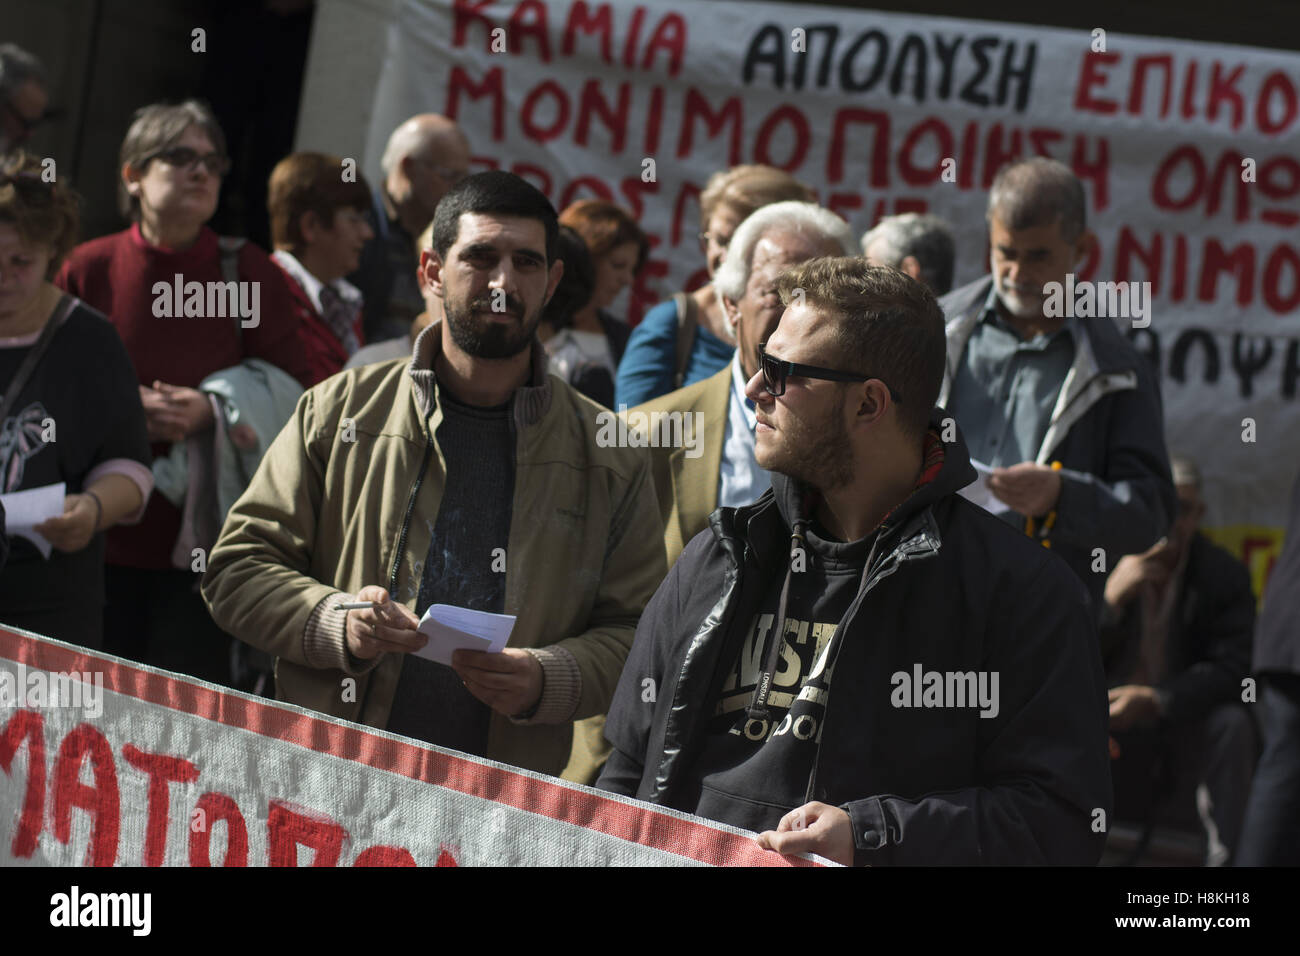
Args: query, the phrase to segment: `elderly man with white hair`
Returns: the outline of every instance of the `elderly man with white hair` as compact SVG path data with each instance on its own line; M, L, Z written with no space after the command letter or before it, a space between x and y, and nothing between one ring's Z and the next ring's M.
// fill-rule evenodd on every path
M424 311L425 304L416 280L419 255L416 239L431 222L440 198L469 173L470 147L467 138L455 122L438 114L419 114L403 122L391 134L381 159L382 178L375 188L370 223L375 235L363 249L360 266L348 279L364 296L364 329L367 340L372 342L407 335L412 322Z
M779 323L783 310L776 288L777 278L787 269L813 258L852 255L857 251L849 227L839 216L812 203L789 201L767 205L747 217L731 239L725 261L714 276L714 285L729 326L739 345L731 363L711 377L637 407L641 412L682 413L683 423L699 423L700 434L691 435L693 447L652 447L656 490L666 527L665 544L670 567L685 544L708 525L709 515L719 506L738 506L755 500L768 489L770 477L755 461L755 411L745 394L746 385L760 370L759 348ZM648 421L664 420L651 414Z

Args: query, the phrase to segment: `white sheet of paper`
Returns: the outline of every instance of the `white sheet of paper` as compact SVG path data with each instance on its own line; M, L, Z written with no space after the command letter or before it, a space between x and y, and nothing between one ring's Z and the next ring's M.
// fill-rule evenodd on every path
M506 646L516 619L514 615L489 613L443 604L436 604L429 607L418 626L419 631L429 636L429 640L421 650L414 652L417 656L450 666L452 652L458 648L498 653Z
M1 495L0 500L5 510L5 531L10 535L16 535L29 539L39 550L47 560L53 545L33 528L49 518L63 514L66 494L66 483L53 484Z
M996 497L988 486L988 480L993 472L992 467L971 458L971 463L975 468L978 474L977 480L959 491L959 494L988 511L995 514L1010 510L1006 504Z

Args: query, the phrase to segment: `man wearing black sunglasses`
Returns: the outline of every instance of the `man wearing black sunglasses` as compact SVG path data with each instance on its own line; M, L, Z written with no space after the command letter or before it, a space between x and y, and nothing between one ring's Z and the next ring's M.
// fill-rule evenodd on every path
M959 433L944 442L943 410L933 407L944 371L943 315L929 290L905 274L854 258L822 258L783 273L777 286L785 311L762 351L762 368L745 386L757 407L756 460L772 473L772 489L750 506L717 509L709 528L692 539L643 614L605 726L613 750L597 786L758 832L759 845L783 853L813 852L845 864L1094 864L1100 856L1110 800L1105 687L1081 584L1062 561L956 493L976 476Z
M769 487L770 477L754 458L755 408L745 393L746 385L759 370L762 343L776 328L783 310L775 287L782 271L815 257L851 255L855 248L848 224L835 214L810 202L787 201L766 205L746 218L732 237L725 258L714 277L715 290L730 331L738 344L732 360L712 376L635 408L654 423L657 414L680 415L699 424L690 447L652 447L656 489L665 526L665 548L670 566L687 542L707 526L710 514L719 506L738 506L756 500Z
M22 145L48 116L47 111L48 97L46 73L39 59L14 44L2 44L0 48L0 156Z

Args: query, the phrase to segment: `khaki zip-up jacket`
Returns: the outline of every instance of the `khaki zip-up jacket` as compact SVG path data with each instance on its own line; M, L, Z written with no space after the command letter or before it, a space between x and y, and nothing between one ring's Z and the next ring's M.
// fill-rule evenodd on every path
M709 527L709 518L718 505L718 492L733 375L731 361L724 368L708 378L640 405L632 410L648 415L679 413L684 416L702 415L696 439L700 442L700 453L692 459L686 447L651 447L652 470L661 516L665 522L665 547L667 563L671 567L694 536Z
M434 438L441 416L433 365L441 346L441 323L422 331L410 362L396 360L344 371L304 393L292 418L270 447L247 490L233 505L210 559L201 590L218 626L275 656L277 696L284 701L381 728L386 726L405 655L383 654L371 661L357 660L345 648L346 612L332 609L367 585L381 585L414 611L444 485L445 462ZM516 476L505 564L505 612L518 616L508 645L531 649L543 666L544 688L537 710L527 721L491 713L487 757L537 771L559 774L570 755L573 721L606 712L630 647L639 615L666 573L662 526L645 449L597 446L600 407L546 372L545 352L534 343L532 381L516 391L512 404Z
M696 534L708 527L709 517L717 507L717 496L732 379L732 366L730 362L721 370L708 378L637 406L632 412L677 414L681 416L703 415L698 430L691 426L695 437L700 443L700 454L692 459L684 446L661 445L647 449L651 457L653 482L658 500L660 517L665 522L664 547L668 569L675 563L684 548ZM581 783L592 784L612 750L604 735L604 715L578 722L575 729L576 739L570 763L561 776Z

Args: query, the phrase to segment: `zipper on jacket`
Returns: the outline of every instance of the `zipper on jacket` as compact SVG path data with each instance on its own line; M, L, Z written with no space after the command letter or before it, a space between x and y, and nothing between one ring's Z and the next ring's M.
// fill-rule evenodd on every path
M868 578L844 623L847 628L850 618L857 614L863 601L869 593L880 581L896 572L903 561L913 555L928 550L932 553L935 549L932 545L926 532L922 531L899 543ZM820 733L815 746L814 757L805 796L805 804L813 801L821 747ZM840 652L845 635L837 632L836 641L840 645L836 650L836 658ZM826 709L829 714L829 700Z
M726 633L733 623L736 611L734 606L743 587L745 562L752 550L746 540L740 548L711 520L710 524L716 540L733 565L725 571L723 592L698 627L688 647L675 684L673 697L663 734L664 753L659 758L651 788L644 798L648 802L664 804L672 797L672 789L681 782L672 778L672 763L682 766L689 753L680 740L674 740L679 722L673 718L689 708L681 678L688 673L690 660L707 639L703 635L708 621L717 616L718 620L708 631Z
M402 525L400 531L389 579L389 593L390 599L397 600L397 587L398 573L408 534L411 519L421 484L433 451L433 438L426 433L426 447L421 467L410 493Z

